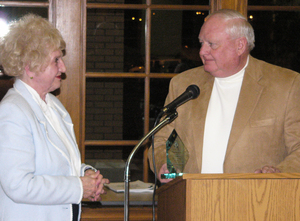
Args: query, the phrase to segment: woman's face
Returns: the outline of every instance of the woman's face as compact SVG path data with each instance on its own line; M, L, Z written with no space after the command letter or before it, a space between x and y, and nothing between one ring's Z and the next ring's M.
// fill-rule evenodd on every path
M34 81L34 85L35 90L39 93L42 98L48 93L60 88L61 80L61 73L62 73L66 72L66 68L63 60L62 59L62 53L60 50L56 50L50 54L50 61L48 65L42 72L36 73L32 80L30 81Z

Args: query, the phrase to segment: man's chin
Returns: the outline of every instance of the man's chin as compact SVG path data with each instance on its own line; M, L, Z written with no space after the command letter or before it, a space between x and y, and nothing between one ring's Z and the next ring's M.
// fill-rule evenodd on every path
M208 65L204 65L204 70L207 72L212 73L214 70Z

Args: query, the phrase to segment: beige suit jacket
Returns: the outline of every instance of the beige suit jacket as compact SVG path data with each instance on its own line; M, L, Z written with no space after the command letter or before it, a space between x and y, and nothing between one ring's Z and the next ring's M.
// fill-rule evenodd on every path
M265 165L270 165L278 167L283 172L300 172L300 75L290 70L275 66L254 58L250 56L249 63L246 69L228 143L226 154L224 161L224 173L251 173ZM166 164L166 142L174 127L178 134L189 151L189 159L184 170L185 173L200 173L202 164L202 150L205 119L214 80L213 76L204 71L203 67L197 67L176 76L170 81L169 93L166 99L166 105L172 101L185 91L188 86L192 84L199 86L201 92L198 98L192 100L177 108L178 115L177 119L160 130L155 136L155 159L157 172L165 162ZM148 156L151 169L153 170L151 146L148 153Z

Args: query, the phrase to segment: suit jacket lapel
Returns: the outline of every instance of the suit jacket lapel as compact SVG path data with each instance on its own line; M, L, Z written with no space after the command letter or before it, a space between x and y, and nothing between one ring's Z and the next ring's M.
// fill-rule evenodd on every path
M33 111L38 121L44 128L46 132L46 137L53 146L60 152L61 152L64 157L69 161L69 154L66 148L61 148L65 146L64 145L59 137L52 127L48 122L38 104L35 102L30 93L19 79L17 79L14 85L14 87L29 104Z
M255 64L254 58L250 57L248 66L245 70L245 73L244 77L236 110L229 139L228 144L226 155L227 156L230 152L239 138L249 120L251 115L257 104L264 88L259 84L259 80L263 77L261 73Z
M60 123L61 121L62 128L64 131L69 140L72 144L74 147L78 147L77 146L76 138L74 133L73 124L71 121L71 119L67 113L63 110L61 108L54 100L54 103L56 107L56 109L61 118L59 118ZM78 157L80 157L79 149L77 148L75 148L75 151Z
M195 124L196 129L194 127L192 131L194 139L195 148L195 156L197 156L196 160L197 162L198 171L200 172L201 171L202 163L203 141L205 124L206 115L210 98L214 82L214 78L213 76L209 74L206 79L202 79L200 80L204 80L204 84L202 83L199 84L200 88L199 102L197 103L197 107L194 108L190 111L193 111L194 115L193 116L194 122L199 122L199 124Z

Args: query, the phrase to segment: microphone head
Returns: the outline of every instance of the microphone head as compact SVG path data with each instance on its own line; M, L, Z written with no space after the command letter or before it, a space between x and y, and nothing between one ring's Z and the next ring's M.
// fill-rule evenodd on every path
M162 109L162 113L170 113L171 111L175 111L177 107L178 107L188 101L192 99L194 99L198 97L200 93L200 90L198 86L194 85L190 85L190 87L189 85L184 93L183 93L178 97L177 98L167 105Z
M197 85L191 85L185 90L191 95L191 99L194 99L198 97L200 93L200 89L199 88Z

